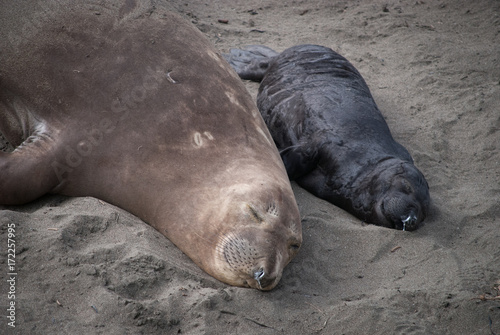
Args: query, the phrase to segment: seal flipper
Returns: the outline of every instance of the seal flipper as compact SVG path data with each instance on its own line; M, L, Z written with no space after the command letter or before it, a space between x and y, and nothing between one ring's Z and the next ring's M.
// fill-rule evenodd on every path
M256 45L251 45L241 49L230 49L230 54L223 54L224 58L228 61L231 66L237 73L241 79L256 81L261 81L263 78L267 70L272 59L280 54L266 46Z
M51 165L55 160L54 139L50 137L47 133L37 131L12 152L4 152L0 151L0 205L20 205L31 201L53 190L59 183L57 175Z

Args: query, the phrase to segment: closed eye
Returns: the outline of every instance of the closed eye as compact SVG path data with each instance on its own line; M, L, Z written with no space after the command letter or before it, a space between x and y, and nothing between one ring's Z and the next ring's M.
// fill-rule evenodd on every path
M403 190L406 194L410 194L413 193L413 189L411 185L407 180L403 179L402 182L403 186Z
M265 221L264 220L259 214L251 205L247 205L253 218L254 218L257 223L261 223Z

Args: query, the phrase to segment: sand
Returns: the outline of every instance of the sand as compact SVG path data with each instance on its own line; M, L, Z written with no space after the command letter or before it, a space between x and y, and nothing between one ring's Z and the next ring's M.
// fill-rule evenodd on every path
M264 44L280 51L297 44L314 43L330 47L349 59L365 78L396 139L408 149L429 182L433 203L431 212L423 227L412 233L365 225L349 214L293 185L302 218L304 242L299 254L288 266L279 285L271 293L227 286L206 275L162 235L131 214L93 198L74 198L47 196L24 206L3 208L0 212L1 334L405 334L500 334L500 297L500 263L500 1L486 0L283 1L174 1L167 4L202 30L221 52L251 44ZM16 228L16 328L8 327L7 238L9 223ZM255 96L259 84L247 83L248 90Z

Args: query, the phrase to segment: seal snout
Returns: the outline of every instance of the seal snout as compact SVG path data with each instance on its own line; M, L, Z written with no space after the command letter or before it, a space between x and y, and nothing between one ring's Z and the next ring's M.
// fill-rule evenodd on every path
M275 276L269 275L265 270L263 267L260 268L254 272L254 276L253 277L257 284L257 288L261 290L268 290L274 287L277 277Z
M418 229L420 222L424 220L424 215L417 202L407 195L401 193L397 193L384 199L381 204L381 213L383 217L382 219L391 227L405 231L412 231Z
M402 230L404 231L409 230L413 230L417 228L418 222L418 218L414 211L411 211L405 219L403 215L403 218L401 219L403 226Z
M224 261L228 277L233 277L235 282L241 281L241 286L246 286L262 290L270 290L275 287L281 278L283 267L288 263L288 259L283 255L283 251L278 247L279 241L274 240L265 232L258 229L246 229L244 230L227 234L222 238L218 250L220 250L220 259Z
M253 274L253 280L247 281L250 287L254 287L264 291L273 289L281 278L281 271L275 272L277 271L268 271L263 267L259 267Z

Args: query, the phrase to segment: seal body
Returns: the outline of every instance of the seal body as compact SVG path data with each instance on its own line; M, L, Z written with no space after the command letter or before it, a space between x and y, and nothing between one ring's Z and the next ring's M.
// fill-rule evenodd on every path
M278 152L254 103L237 76L201 33L187 21L157 6L150 8L141 3L115 1L114 5L99 6L82 1L56 1L43 3L51 10L39 9L34 0L31 6L14 4L2 10L1 29L6 35L0 42L0 131L16 149L11 152L0 152L0 204L14 205L28 202L50 192L71 196L93 196L118 206L136 215L165 235L207 273L228 284L269 290L278 283L284 267L297 253L302 240L300 217L286 172ZM33 15L38 29L31 30L21 26L20 15Z
M279 54L264 46L251 46L244 50L233 49L226 57L243 79L261 80L257 104L279 150L290 178L315 195L346 210L368 223L405 230L415 230L426 216L430 201L428 185L423 175L415 166L412 158L406 149L395 141L364 80L358 71L343 57L329 48L315 45L301 45L290 48Z

